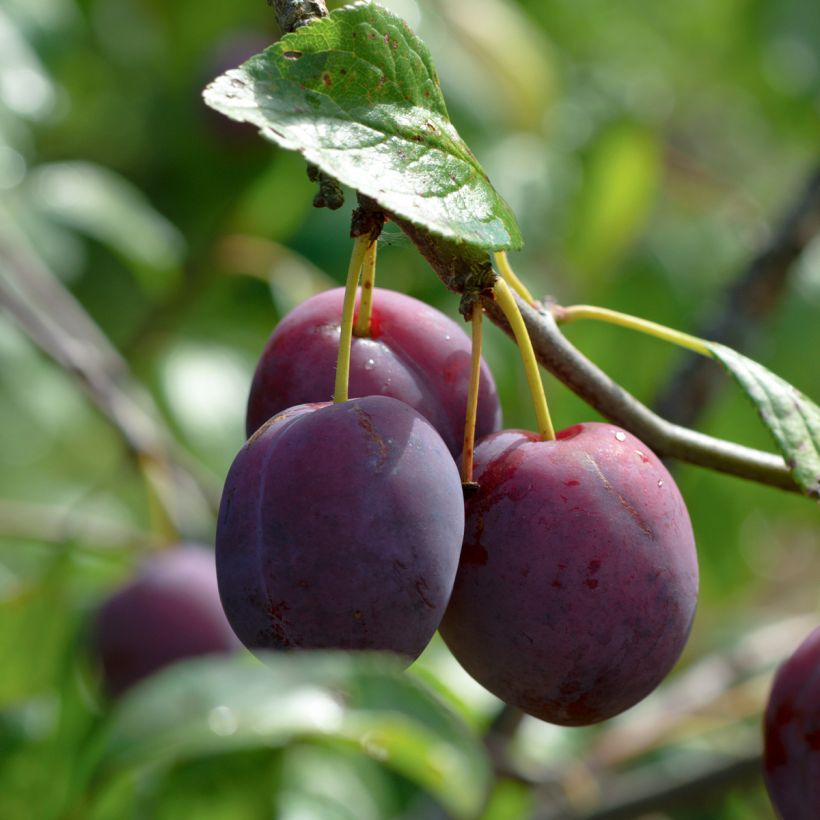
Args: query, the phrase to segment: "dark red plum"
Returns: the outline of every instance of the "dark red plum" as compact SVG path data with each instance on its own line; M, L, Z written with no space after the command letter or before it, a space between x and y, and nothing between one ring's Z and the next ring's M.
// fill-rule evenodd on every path
M240 645L225 616L219 599L213 551L191 545L172 548L148 559L135 579L113 594L100 608L95 618L93 638L102 670L104 688L110 695L115 696L162 668L185 658L215 653L226 653L239 649Z
M471 341L455 322L423 302L397 292L376 288L374 292L370 337L353 337L348 396L384 395L401 400L422 414L438 431L455 458L461 453L469 378ZM248 437L273 415L298 404L331 401L333 395L344 290L339 288L315 295L285 316L271 336L258 363L249 396L246 427ZM481 437L498 429L501 423L501 410L490 368L482 364L476 435Z
M312 404L291 408L265 423L242 448L228 474L219 513L216 542L219 589L225 611L237 635L250 648L318 648L386 650L415 659L429 642L443 615L455 578L464 526L462 491L457 467L439 434L419 413L396 399L372 396L336 404Z
M676 485L656 456L634 436L609 424L585 423L566 429L551 443L525 431L501 431L482 440L475 450L475 478L481 489L466 504L465 537L457 580L440 632L457 659L476 680L504 701L546 721L571 726L591 724L616 715L638 702L656 687L677 661L690 631L698 594L698 572L694 540L688 513Z
M764 718L764 779L772 803L783 820L817 820L820 816L820 627L817 627L782 665L775 676Z

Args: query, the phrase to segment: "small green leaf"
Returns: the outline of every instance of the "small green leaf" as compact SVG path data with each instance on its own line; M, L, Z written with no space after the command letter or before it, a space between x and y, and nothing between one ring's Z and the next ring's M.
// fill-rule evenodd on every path
M709 347L717 359L737 381L756 407L763 421L773 435L798 485L810 496L820 499L820 408L793 386L756 362L723 345L710 342Z
M176 664L135 688L117 705L104 752L101 771L115 777L126 770L169 766L203 756L284 746L296 740L339 740L397 771L438 798L456 816L470 816L480 808L488 778L488 763L479 740L430 692L400 670L393 658L345 653L273 654L263 657L264 665L245 659L207 658Z
M298 151L324 172L375 200L385 209L446 238L489 250L519 248L523 242L513 213L492 186L483 169L450 122L429 50L398 16L375 4L355 3L295 31L239 67L217 78L204 92L205 103L231 118L258 126L263 136L287 149Z

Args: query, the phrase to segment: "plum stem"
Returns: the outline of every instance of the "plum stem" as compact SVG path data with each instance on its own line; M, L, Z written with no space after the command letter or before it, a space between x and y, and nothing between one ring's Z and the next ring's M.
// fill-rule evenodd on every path
M154 457L144 453L137 453L137 461L145 483L149 517L151 524L151 531L160 535L162 547L169 547L179 541L181 534L164 499L173 493L174 487L166 465Z
M511 290L503 279L497 279L493 287L494 296L512 330L519 349L532 398L538 431L542 439L550 441L556 438L545 395L538 365L529 334Z
M713 354L707 341L651 321L609 309L590 305L576 305L568 307L554 306L552 311L558 324L562 324L576 319L591 319L617 325L641 332L688 349L706 357L713 358Z
M510 264L505 251L495 252L494 257L497 266L502 277L515 292L530 305L535 306L537 302L529 291L513 270Z
M361 294L358 315L353 330L353 334L359 337L369 337L371 320L377 256L377 241L373 240L367 247L364 257L361 275Z
M474 304L472 309L471 322L471 363L470 376L464 433L461 472L462 483L469 484L473 482L473 466L475 437L480 381L480 372L482 341L482 330L483 308L478 304Z
M340 339L333 399L334 403L340 403L348 400L348 387L352 338L352 331L355 300L359 277L365 255L372 240L368 235L356 237L352 251L346 280L340 331Z

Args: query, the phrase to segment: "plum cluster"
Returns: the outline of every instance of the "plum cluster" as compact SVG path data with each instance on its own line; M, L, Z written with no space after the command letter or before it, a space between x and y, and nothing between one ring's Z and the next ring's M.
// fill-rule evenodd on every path
M226 481L217 526L217 574L224 609L239 638L250 648L332 648L391 651L412 660L422 652L441 622L454 583L464 530L464 511L461 484L455 459L461 448L470 371L471 341L453 321L419 300L377 288L367 336L352 338L349 401L332 404L344 290L339 289L316 295L283 319L270 339L257 366L248 403L247 427L250 437L232 465ZM477 427L486 434L500 427L500 407L492 378L485 364Z
M349 401L331 403L340 335L342 289L314 296L283 319L271 337L258 364L248 402L247 441L229 470L219 514L215 549L220 596L232 628L249 649L386 649L412 660L420 654L437 629L469 674L500 698L542 719L565 725L584 725L605 719L634 705L660 682L680 656L691 626L697 600L698 572L692 527L681 495L660 460L634 436L609 424L577 424L548 442L523 430L501 430L501 411L491 373L482 361L475 450L476 491L465 499L456 462L462 446L470 367L470 339L456 324L424 303L388 290L375 289L369 334L352 339Z

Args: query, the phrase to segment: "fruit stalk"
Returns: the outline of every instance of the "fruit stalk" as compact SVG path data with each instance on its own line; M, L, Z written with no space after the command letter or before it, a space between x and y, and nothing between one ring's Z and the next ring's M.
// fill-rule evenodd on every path
M553 310L557 324L562 324L577 319L591 319L617 325L641 332L693 351L708 358L714 358L708 342L702 339L667 327L651 321L609 309L590 305L577 305L568 307L555 307Z
M479 394L482 339L482 328L483 310L479 304L474 304L471 317L472 340L470 377L465 424L463 451L461 469L461 479L463 484L471 484L473 480L473 468L476 424Z
M515 292L530 305L534 306L537 302L529 291L513 270L507 257L506 252L502 251L494 253L494 258L497 266L502 277Z
M169 465L156 456L145 453L138 453L136 457L145 485L149 515L151 523L151 532L157 534L161 540L157 548L163 548L180 539L180 533L177 524L165 499L174 497L175 489L169 471Z
M354 308L358 281L364 258L371 241L370 236L360 236L355 239L347 274L340 332L340 340L333 399L334 403L340 403L348 400L348 389Z
M548 408L537 362L530 337L517 304L509 287L503 279L497 279L493 288L495 298L510 325L520 352L533 402L538 432L542 439L548 441L555 440L556 436Z
M362 267L361 278L361 294L358 315L353 331L354 335L367 338L370 334L370 328L375 280L378 241L374 239L367 247Z

